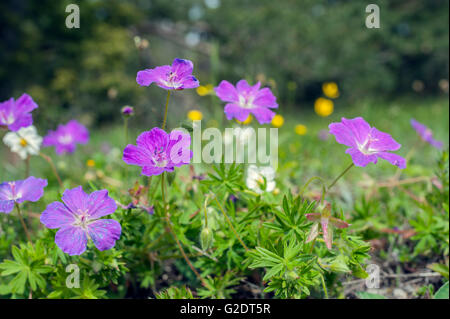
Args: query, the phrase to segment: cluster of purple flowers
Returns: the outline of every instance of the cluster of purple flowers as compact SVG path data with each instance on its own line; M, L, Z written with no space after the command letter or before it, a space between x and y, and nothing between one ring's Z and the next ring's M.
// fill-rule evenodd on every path
M49 229L58 229L54 242L68 255L79 255L86 251L89 238L99 250L112 249L121 235L121 225L117 220L101 218L115 212L117 208L115 200L110 197L107 190L99 190L88 194L80 186L63 192L62 201L50 203L40 217L41 222ZM159 175L165 172L173 172L176 167L189 164L193 155L190 149L191 140L189 134L174 130L169 133L156 127L139 135L135 145L130 144L125 147L123 153L123 161L127 164L142 167L141 174L147 176ZM376 163L381 158L402 169L407 166L404 158L392 152L400 149L401 145L388 134L371 127L362 117L352 119L342 118L341 122L329 124L329 133L335 136L336 141L347 146L346 153L350 155L355 166L364 167L370 163ZM216 94L225 104L224 111L228 120L245 121L251 113L261 125L270 123L275 115L273 110L278 108L277 101L270 88L261 88L260 81L252 86L245 80L239 80L235 86L224 80L215 89ZM199 82L192 74L194 65L190 60L175 59L172 64L139 71L136 80L139 85L148 86L153 83L166 90L181 90L199 87ZM31 176L24 180L0 183L0 212L8 214L18 205L26 201L37 202L44 194L44 189L47 185L47 180ZM77 144L86 144L89 139L89 131L77 121L73 120L64 125L59 125L55 131L50 131L43 141L44 146L53 146L58 155L74 152ZM12 98L0 104L0 127L4 127L14 132L33 123L31 112L38 106L29 95L23 94L17 101ZM331 249L332 239L328 234L329 224L342 228L349 224L330 216L329 211L310 214L306 218L316 223L307 241L313 240L317 236L320 223L327 247ZM431 130L413 119L410 123L423 140L438 148L442 148L442 143L433 138ZM122 109L123 116L130 116L135 112L132 107L127 106Z

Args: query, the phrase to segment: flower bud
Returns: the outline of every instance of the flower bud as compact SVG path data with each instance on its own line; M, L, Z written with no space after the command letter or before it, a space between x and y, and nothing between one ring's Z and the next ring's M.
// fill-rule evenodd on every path
M130 117L134 115L134 108L130 106L124 106L121 110L122 115L125 117Z
M205 250L209 249L212 246L214 239L212 231L208 228L204 227L200 235L200 240L202 249Z

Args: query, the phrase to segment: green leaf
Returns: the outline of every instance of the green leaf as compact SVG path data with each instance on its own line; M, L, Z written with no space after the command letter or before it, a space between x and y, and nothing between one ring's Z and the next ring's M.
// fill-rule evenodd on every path
M386 299L386 297L382 295L373 293L365 292L356 292L357 296L361 299Z
M449 282L447 281L444 285L439 288L439 289L435 294L433 298L436 299L449 299Z

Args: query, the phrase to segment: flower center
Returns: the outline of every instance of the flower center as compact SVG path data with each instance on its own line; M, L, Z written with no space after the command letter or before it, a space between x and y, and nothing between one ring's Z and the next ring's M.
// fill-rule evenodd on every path
M366 143L360 144L358 144L358 148L362 154L363 153L365 155L371 155L379 152L380 150L371 147L371 143L372 143L379 140L374 138L373 139L370 135L365 142Z
M71 135L69 134L65 134L67 135L60 136L58 139L58 141L62 144L63 144L67 145L71 143L72 141L73 140Z
M20 138L20 141L19 142L22 147L26 147L28 144L28 143L24 138Z
M13 115L14 114L11 114L7 115L5 111L0 111L0 118L6 125L10 125L10 124L14 123L15 119Z
M10 182L9 184L11 188L11 195L10 200L16 201L17 200L21 198L22 196L22 195L19 191L16 195L16 186L15 182Z
M75 226L80 227L84 229L87 229L88 224L90 224L91 220L90 221L88 210L81 211L83 210L78 209L77 213L79 214L76 217L76 221L72 224Z
M247 109L251 109L254 108L253 102L254 100L254 96L250 96L247 94L243 94L239 95L239 105L243 108Z
M167 165L168 161L167 155L166 154L162 148L159 152L156 149L152 158L153 161L155 166L158 167L164 167Z

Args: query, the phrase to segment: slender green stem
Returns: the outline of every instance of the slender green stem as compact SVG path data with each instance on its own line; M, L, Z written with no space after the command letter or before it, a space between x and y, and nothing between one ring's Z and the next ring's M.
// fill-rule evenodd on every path
M129 145L128 144L128 118L126 117L124 117L124 134L125 146ZM125 165L125 181L129 180L128 179L128 165Z
M328 294L325 281L323 276L322 274L320 275L323 288L325 296L325 299L328 299Z
M208 226L207 211L207 204L208 198L206 198L204 203L204 207L205 223L205 228L209 227Z
M30 234L27 227L25 222L22 216L20 208L18 204L16 203L15 205L17 210L20 221L23 227L27 238L30 243L32 243Z
M336 184L338 180L348 172L354 165L353 161L340 175L336 177L334 181L327 187L327 192Z
M246 251L249 251L248 247L245 244L238 234L231 221L221 205L217 198L218 197L214 195L214 198L219 208L225 217L230 227L237 238Z
M171 91L169 89L168 92L166 102L164 115L162 127L162 130L164 130L166 125L168 112L168 108L170 96Z
M208 287L208 285L193 265L188 257L185 252L176 234L171 225L171 223L167 210L167 206L165 194L165 172L163 172L161 178L161 187L162 197L164 208L164 214L167 225L169 231L172 235L181 253L188 265L202 284L203 286Z

